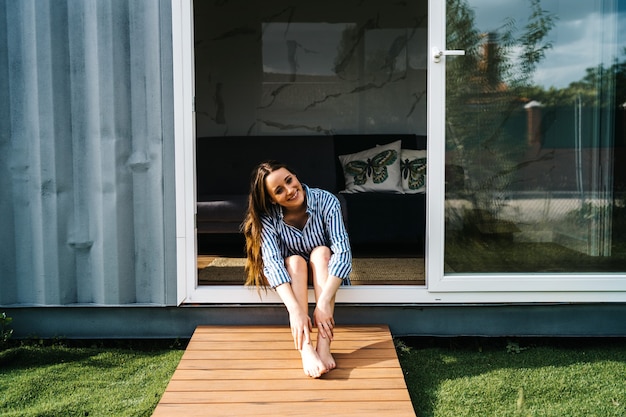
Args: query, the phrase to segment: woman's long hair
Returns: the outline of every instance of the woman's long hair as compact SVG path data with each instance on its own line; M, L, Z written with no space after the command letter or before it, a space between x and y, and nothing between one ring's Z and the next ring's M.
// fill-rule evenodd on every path
M269 283L263 271L263 262L261 250L261 233L262 229L261 216L269 213L273 203L266 187L265 179L271 173L279 169L284 168L295 175L294 171L284 164L274 160L270 160L261 163L254 169L251 175L250 191L248 199L248 207L245 219L242 225L242 230L245 237L247 257L245 267L246 281L245 286L256 286L258 290L269 287Z

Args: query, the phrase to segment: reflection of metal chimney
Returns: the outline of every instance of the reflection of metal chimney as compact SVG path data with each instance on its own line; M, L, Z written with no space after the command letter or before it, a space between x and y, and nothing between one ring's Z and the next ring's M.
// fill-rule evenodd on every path
M498 54L498 41L499 41L497 33L490 32L483 35L485 39L482 46L482 59L479 65L479 67L486 77L490 85L497 87L500 81L500 65Z
M542 141L541 126L541 120L542 116L541 109L543 106L540 102L532 100L524 106L527 112L527 140L529 146L541 146Z

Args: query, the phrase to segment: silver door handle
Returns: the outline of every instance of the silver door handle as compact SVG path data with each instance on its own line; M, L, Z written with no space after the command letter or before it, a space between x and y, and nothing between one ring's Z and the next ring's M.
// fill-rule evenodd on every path
M435 63L439 63L441 61L441 57L450 55L457 56L461 56L465 55L465 50L443 50L443 51L436 47L432 47L432 54L433 60Z

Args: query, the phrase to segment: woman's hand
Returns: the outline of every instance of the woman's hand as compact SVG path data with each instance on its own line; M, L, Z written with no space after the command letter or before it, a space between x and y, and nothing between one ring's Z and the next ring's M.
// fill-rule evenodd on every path
M308 314L299 311L289 314L291 332L294 340L296 350L302 350L303 345L307 345L311 343L310 334L312 330L312 325L310 317L309 318Z
M343 280L337 277L329 276L324 285L320 295L317 300L316 307L313 314L315 326L318 328L319 334L322 338L327 338L332 342L334 335L334 330L335 322L333 317L334 313L334 302L337 291Z
M331 306L330 302L318 301L313 315L315 324L318 329L319 333L321 337L327 338L332 341L334 336L333 331L335 324L333 316L333 310Z
M304 345L311 344L311 339L310 334L312 330L312 323L308 313L307 305L301 306L295 296L292 287L291 283L285 283L275 287L278 294L283 301L289 313L290 327L296 350L302 350Z

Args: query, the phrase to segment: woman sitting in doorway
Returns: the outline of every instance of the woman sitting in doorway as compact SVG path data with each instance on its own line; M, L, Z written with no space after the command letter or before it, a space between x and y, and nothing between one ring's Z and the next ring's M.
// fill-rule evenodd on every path
M316 378L337 367L330 348L333 337L335 295L341 284L350 285L349 277L352 267L352 255L347 232L343 222L339 200L332 193L300 183L295 173L285 165L276 161L268 161L260 164L252 173L248 209L243 228L246 241L246 285L274 288L288 310L291 330L296 349L300 352L305 375ZM308 308L308 284L312 281L316 302L312 324ZM315 349L311 340L313 324L318 328L318 339Z

